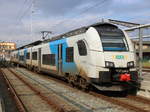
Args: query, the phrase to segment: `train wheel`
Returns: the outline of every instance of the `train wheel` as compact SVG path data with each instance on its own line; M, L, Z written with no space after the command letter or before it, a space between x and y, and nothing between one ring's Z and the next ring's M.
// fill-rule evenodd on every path
M33 71L36 72L36 67L33 67Z
M73 76L71 75L68 76L68 81L70 86L74 87L74 83Z
M29 65L26 66L29 71Z
M40 73L40 69L38 67L37 69L37 73Z
M35 67L34 70L36 73L40 73L40 71L38 67Z
M31 66L29 66L29 70L32 71L33 69L33 67Z
M87 91L89 87L89 85L85 79L81 78L79 80L79 84L82 90Z
M74 75L73 78L73 82L76 87L80 86L79 85L79 77L76 75Z

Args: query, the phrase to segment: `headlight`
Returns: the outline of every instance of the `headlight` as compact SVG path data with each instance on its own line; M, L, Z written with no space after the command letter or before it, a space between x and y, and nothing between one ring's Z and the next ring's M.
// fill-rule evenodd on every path
M129 68L134 67L134 61L129 62L127 63L127 67L131 67Z
M113 62L105 61L105 67L112 68L114 67L114 63Z

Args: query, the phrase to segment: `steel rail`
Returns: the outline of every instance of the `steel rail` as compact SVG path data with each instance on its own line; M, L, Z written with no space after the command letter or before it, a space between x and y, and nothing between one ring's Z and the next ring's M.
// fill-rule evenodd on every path
M127 98L132 99L137 101L142 102L146 104L149 104L150 106L150 99L144 98L146 97L138 96L133 96L129 95L128 97L127 95Z
M8 86L11 93L12 94L17 106L17 107L19 111L20 112L28 112L25 106L21 100L18 96L19 96L12 85L11 84L7 77L5 73L0 69L0 72L3 76L6 82L6 83Z
M86 93L96 97L100 98L113 104L115 104L124 108L125 107L127 108L125 109L132 110L138 112L149 112L149 111L142 109L144 108L137 107L133 105L131 105L123 101L121 101L117 99L113 98L100 94L97 93L92 91L87 92L89 93L86 92ZM61 80L51 77L48 77L51 79L60 83L69 87L70 87L67 83ZM137 97L138 99L136 100L140 100L139 97ZM34 72L30 71L28 71L32 73ZM79 90L75 88L73 88L76 90ZM142 102L144 102L143 100Z
M16 73L10 69L7 69L20 80L32 90L39 96L41 96L39 97L48 103L46 104L50 104L48 105L50 106L58 112L78 112L76 111L80 112L79 111L75 109L71 109L64 106L66 105L63 105L60 101L59 103L59 99L53 96L48 96L50 97L45 96L42 92L41 94L41 91L40 91L34 87L26 81Z
M112 103L120 106L124 108L125 107L127 108L125 109L132 110L138 112L150 112L147 110L142 109L144 108L137 107L133 105L127 103L123 101L113 98L111 98L107 96L100 94L98 94L94 92L90 92L89 94L93 95L100 98L104 100Z
M150 67L143 66L145 67L142 68L150 69Z
M148 67L144 66L143 69L144 72L150 72L150 67Z
M143 72L150 72L150 70L143 70Z

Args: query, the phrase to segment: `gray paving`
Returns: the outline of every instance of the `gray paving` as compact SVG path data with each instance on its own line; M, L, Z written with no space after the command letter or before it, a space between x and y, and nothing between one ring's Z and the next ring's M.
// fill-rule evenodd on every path
M141 89L138 93L139 95L150 98L150 72L143 72L141 77L144 79L141 81Z

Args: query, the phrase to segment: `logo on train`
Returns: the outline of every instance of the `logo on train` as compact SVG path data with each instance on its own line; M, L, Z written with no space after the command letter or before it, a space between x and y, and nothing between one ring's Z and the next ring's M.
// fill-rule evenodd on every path
M116 59L124 59L124 56L122 55L116 55Z

